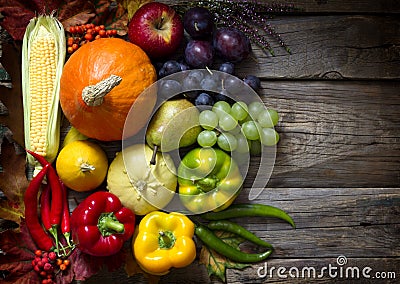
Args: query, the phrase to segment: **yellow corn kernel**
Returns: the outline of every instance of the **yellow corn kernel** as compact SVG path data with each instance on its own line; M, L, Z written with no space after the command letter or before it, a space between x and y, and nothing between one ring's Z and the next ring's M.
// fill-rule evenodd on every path
M39 16L31 20L26 29L23 42L22 72L23 70L22 82L24 117L25 147L46 158L48 162L53 162L58 152L60 135L60 122L61 112L59 104L59 83L65 59L65 36L62 24L52 15L48 16ZM40 166L31 155L27 155L28 161L30 165L35 167L36 173Z
M31 95L31 105L36 109L31 112L30 123L30 146L35 148L37 153L46 156L46 145L47 141L46 132L48 125L53 92L55 83L51 76L56 70L56 58L55 39L53 35L42 26L41 26L36 37L33 41L30 46L29 70L30 78L29 90Z

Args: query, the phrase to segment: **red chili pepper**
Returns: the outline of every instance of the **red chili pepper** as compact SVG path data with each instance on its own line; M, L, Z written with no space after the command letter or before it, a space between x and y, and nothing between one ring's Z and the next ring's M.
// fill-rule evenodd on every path
M48 171L49 167L48 165L45 165L39 173L33 178L29 184L24 196L25 210L25 215L27 227L34 241L40 249L46 251L50 251L53 246L53 242L51 238L45 231L39 222L38 209L37 197L43 180Z
M90 195L73 210L71 217L71 226L74 242L77 243L80 250L88 254L96 256L108 256L117 253L122 247L125 241L129 239L133 234L135 226L135 214L129 209L122 206L121 202L117 196L109 192L103 191L99 191Z
M34 152L27 149L26 151L34 157L35 157L40 164L44 167L48 167L47 177L51 190L51 208L50 217L51 227L48 231L51 233L55 240L56 246L56 250L59 251L58 234L57 230L60 225L63 211L62 186L55 170L47 160L42 156Z
M67 242L68 246L72 246L70 239L70 216L68 200L67 195L67 188L61 180L60 179L61 186L62 184L63 194L63 213L61 223L61 231L65 238Z
M50 206L51 202L51 190L48 184L47 184L43 187L40 199L40 207L41 219L42 223L46 230L49 230L51 227L50 215L51 210Z
M41 156L34 152L27 150L27 152L37 159L40 164L44 167L44 166L48 165L49 167L47 175L48 180L51 190L52 195L51 206L51 226L59 226L60 224L63 211L62 189L62 185L60 183L59 179L55 170L45 158Z
M55 226L59 226L61 222L63 211L63 197L62 199L63 194L62 192L63 190L56 172L54 168L50 166L47 176L49 184L50 184L52 196L51 203L51 223L53 227Z

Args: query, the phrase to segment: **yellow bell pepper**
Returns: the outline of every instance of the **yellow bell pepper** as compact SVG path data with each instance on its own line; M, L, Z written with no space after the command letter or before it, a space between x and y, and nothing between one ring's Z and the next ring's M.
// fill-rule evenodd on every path
M194 230L194 224L189 218L182 214L173 212L168 214L160 211L153 211L145 216L141 221L138 228L138 234L133 242L133 250L136 261L143 270L151 274L158 275L162 275L167 274L172 267L179 268L184 267L192 263L196 256L196 248L193 240Z

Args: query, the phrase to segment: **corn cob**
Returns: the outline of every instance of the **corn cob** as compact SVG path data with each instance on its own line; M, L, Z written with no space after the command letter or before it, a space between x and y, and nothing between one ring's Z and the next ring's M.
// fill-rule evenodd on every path
M24 123L25 145L26 148L46 158L47 161L53 162L57 155L60 141L60 127L61 109L59 103L59 83L65 59L65 36L62 24L54 16L39 16L32 19L28 25L23 39L22 56L22 84L24 115ZM35 167L35 172L40 171L40 166L31 155L27 155L29 165Z

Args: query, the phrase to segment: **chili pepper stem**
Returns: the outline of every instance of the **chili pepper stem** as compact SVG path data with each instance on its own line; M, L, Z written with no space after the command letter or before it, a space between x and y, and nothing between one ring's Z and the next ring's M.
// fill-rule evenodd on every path
M61 248L63 253L58 256L63 257L67 254L67 253L66 249L61 243L59 244Z
M48 230L53 237L55 241L55 247L56 245L55 251L56 251L59 257L60 253L60 246L58 238L58 226L56 225L52 225L52 227Z
M65 240L66 238L67 245L68 247L72 247L74 246L70 239L70 233L68 232L64 232L66 233L63 233Z

